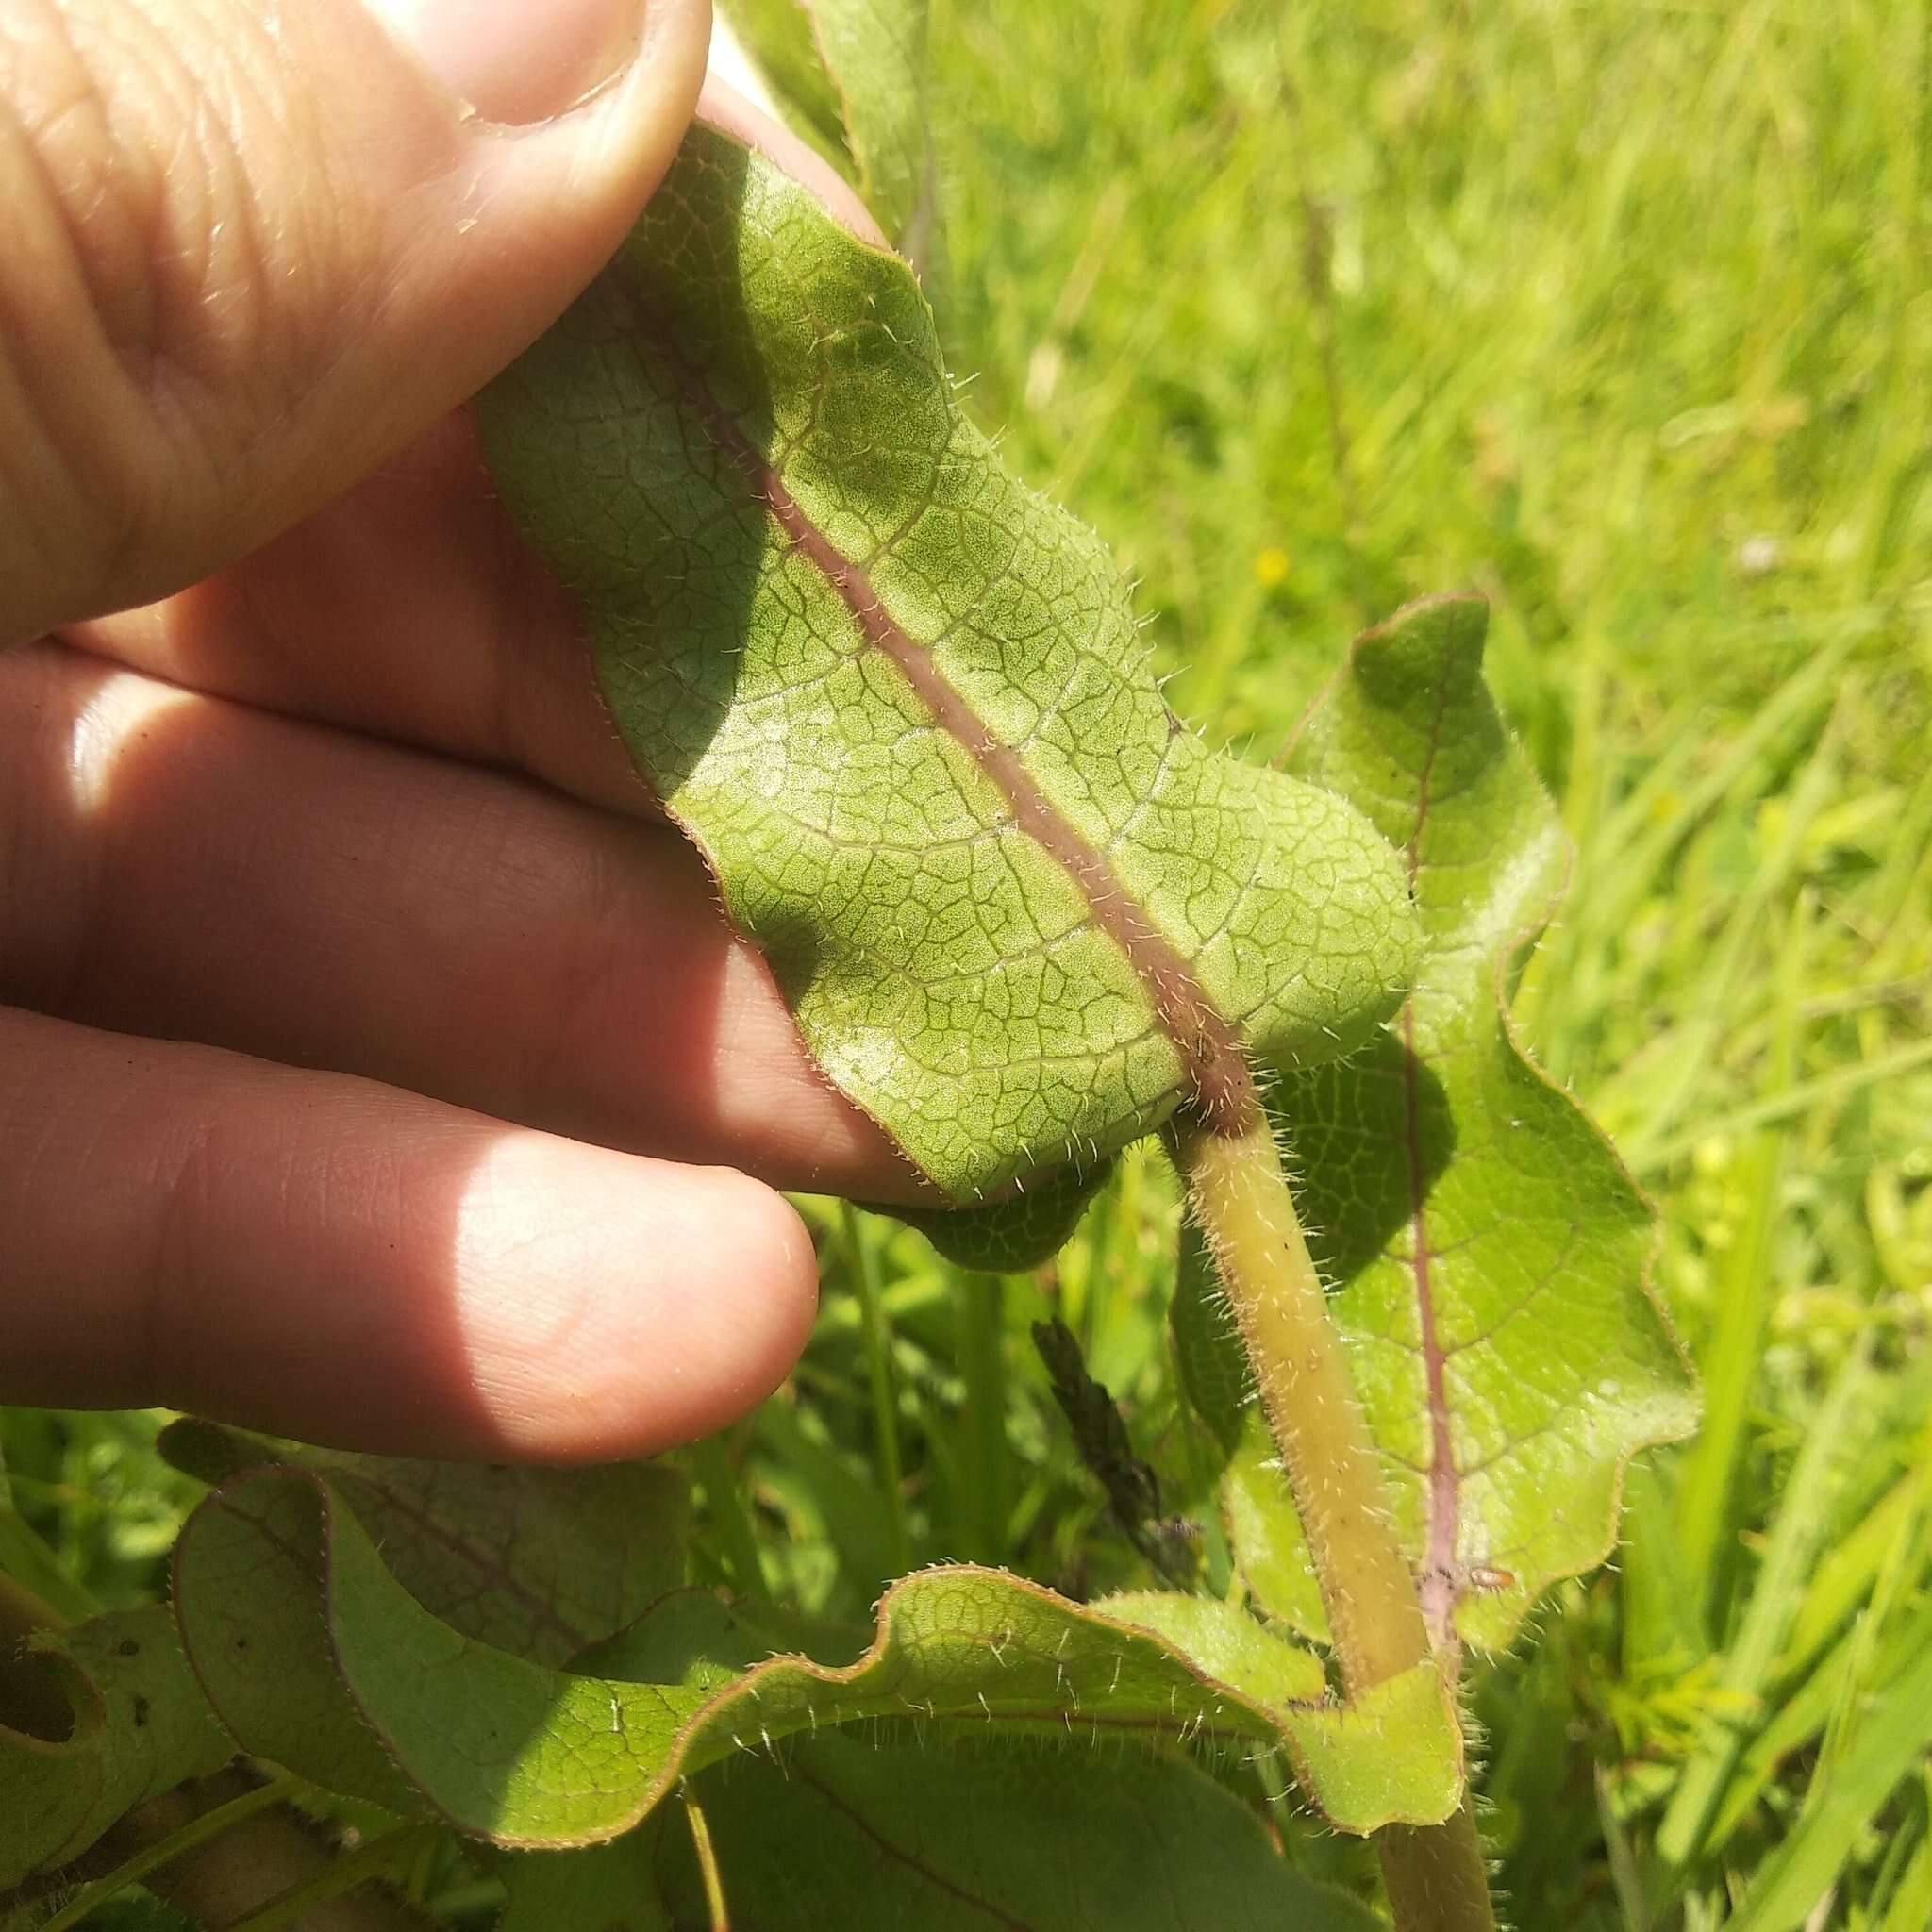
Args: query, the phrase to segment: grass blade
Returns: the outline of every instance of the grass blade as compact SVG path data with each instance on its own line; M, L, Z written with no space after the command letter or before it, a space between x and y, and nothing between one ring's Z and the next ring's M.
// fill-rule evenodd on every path
M1795 1829L1763 1864L1728 1932L1795 1932L1830 1887L1870 1821L1932 1742L1932 1639L1926 1641L1910 1670L1866 1718L1839 1761L1821 1774Z
M1724 1661L1723 1689L1736 1699L1758 1699L1802 1600L1804 1585L1828 1524L1830 1508L1843 1474L1843 1440L1849 1419L1871 1398L1880 1374L1872 1367L1869 1345L1861 1345L1846 1361L1825 1401L1794 1467L1740 1627ZM1700 1852L1747 1739L1741 1729L1728 1724L1717 1728L1686 1768L1658 1833L1659 1882L1687 1868Z

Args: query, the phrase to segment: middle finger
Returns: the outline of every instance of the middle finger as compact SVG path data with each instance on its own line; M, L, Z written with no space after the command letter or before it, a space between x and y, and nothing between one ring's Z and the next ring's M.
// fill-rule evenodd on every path
M70 627L64 642L175 684L282 713L529 774L575 796L625 812L655 815L657 808L634 770L604 706L572 600L513 530L491 490L468 411L458 411L331 505L214 577L155 604Z
M514 776L197 694L51 644L0 657L0 824L15 828L0 854L0 999L97 1026L187 1040L376 1078L531 1126L636 1151L739 1165L778 1184L894 1199L919 1199L917 1179L879 1128L834 1091L809 1060L761 959L724 926L711 884L688 842L665 826L626 821Z

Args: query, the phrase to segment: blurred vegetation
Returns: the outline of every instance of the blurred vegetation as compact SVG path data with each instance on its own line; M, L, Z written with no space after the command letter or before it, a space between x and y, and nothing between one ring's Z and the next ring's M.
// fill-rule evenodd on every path
M1493 600L1492 675L1577 844L1571 903L1522 982L1516 1016L1530 1050L1597 1111L1664 1212L1657 1285L1707 1378L1705 1433L1633 1473L1619 1562L1554 1594L1520 1653L1476 1666L1486 1820L1519 1925L1921 1931L1932 1919L1932 12L1919 0L1296 5L1193 0L948 0L934 27L954 266L953 361L1017 468L1098 525L1131 568L1180 712L1270 757L1357 628L1419 591L1474 584ZM1150 1578L1149 1553L1230 1582L1166 1343L1174 1191L1154 1158L1135 1156L1055 1268L1000 1281L952 1274L917 1238L829 1206L815 1209L828 1287L817 1337L796 1378L748 1424L693 1457L710 1505L701 1561L824 1616L856 1617L907 1564L960 1557L1008 1564L1075 1593ZM146 1595L189 1491L150 1457L151 1418L0 1418L0 1560L54 1599ZM1028 1328L1064 1319L1161 1482L1165 1524L1125 1535L1078 1457ZM1349 1874L1361 1860L1281 1807L1279 1824L1309 1863Z

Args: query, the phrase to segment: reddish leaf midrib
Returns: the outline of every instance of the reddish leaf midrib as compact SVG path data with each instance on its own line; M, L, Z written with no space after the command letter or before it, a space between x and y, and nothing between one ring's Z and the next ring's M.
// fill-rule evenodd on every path
M1218 1133L1246 1132L1257 1116L1258 1100L1237 1033L1214 1007L1185 959L1134 900L1105 854L1073 826L1043 794L1013 748L1001 741L886 608L863 568L844 557L816 525L693 368L668 348L664 358L718 446L795 550L816 567L854 615L868 643L890 660L934 716L935 721L970 757L1008 804L1016 824L1065 872L1082 895L1095 923L1119 946L1150 999L1158 1023L1182 1061L1192 1105Z
M1426 1179L1422 1143L1419 1060L1415 1049L1415 1009L1413 994L1405 1002L1401 1015L1406 1154L1409 1186L1413 1277L1418 1306L1421 1354L1424 1368L1431 1435L1428 1536L1419 1586L1424 1614L1433 1641L1440 1646L1451 1641L1453 1614L1466 1579L1457 1559L1460 1488L1450 1430L1446 1375L1447 1355L1439 1337L1426 1210ZM1421 873L1421 843L1430 809L1432 778L1448 702L1446 679L1438 694L1438 706L1419 776L1415 824L1405 851L1412 899Z

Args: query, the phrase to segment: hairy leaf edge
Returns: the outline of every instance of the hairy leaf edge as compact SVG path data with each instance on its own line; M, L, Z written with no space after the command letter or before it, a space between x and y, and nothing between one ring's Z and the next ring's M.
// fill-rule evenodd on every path
M874 1640L851 1665L825 1666L799 1654L774 1655L743 1672L695 1707L677 1727L660 1770L648 1780L625 1821L605 1835L567 1837L477 1832L450 1815L406 1763L384 1726L366 1707L343 1666L337 1639L332 1580L336 1510L344 1507L325 1479L299 1466L281 1464L238 1473L196 1507L181 1535L184 1542L197 1517L227 1507L230 1493L260 1481L293 1482L311 1491L319 1506L322 1617L330 1660L346 1705L431 1815L461 1835L508 1850L565 1850L611 1841L637 1828L663 1801L684 1774L684 1757L692 1735L728 1705L754 1692L758 1681L782 1671L799 1671L830 1688L853 1682L886 1657L891 1644L890 1612L897 1600L931 1577L979 1577L1099 1627L1158 1649L1211 1696L1243 1713L1250 1722L1226 1731L1287 1752L1299 1790L1319 1817L1350 1835L1366 1835L1388 1824L1433 1825L1454 1810L1454 1796L1439 1817L1391 1809L1369 1822L1340 1825L1324 1811L1316 1792L1317 1774L1300 1739L1283 1718L1291 1714L1318 1726L1341 1725L1351 1714L1348 1705L1285 1703L1274 1711L1210 1676L1173 1642L1150 1628L1099 1613L1005 1570L967 1564L931 1566L896 1579L875 1605ZM224 1730L247 1748L210 1692L175 1591L175 1624L189 1665ZM1439 1682L1441 1700L1455 1745L1454 1786L1458 1795L1466 1772L1462 1728L1450 1688ZM1113 1726L1122 1735L1142 1734L1155 1746L1173 1743L1157 1725L1138 1720ZM1072 1735L1074 1713L1057 1712ZM689 1593L689 1586L657 1601ZM1083 1711L1083 1723L1101 1721Z

